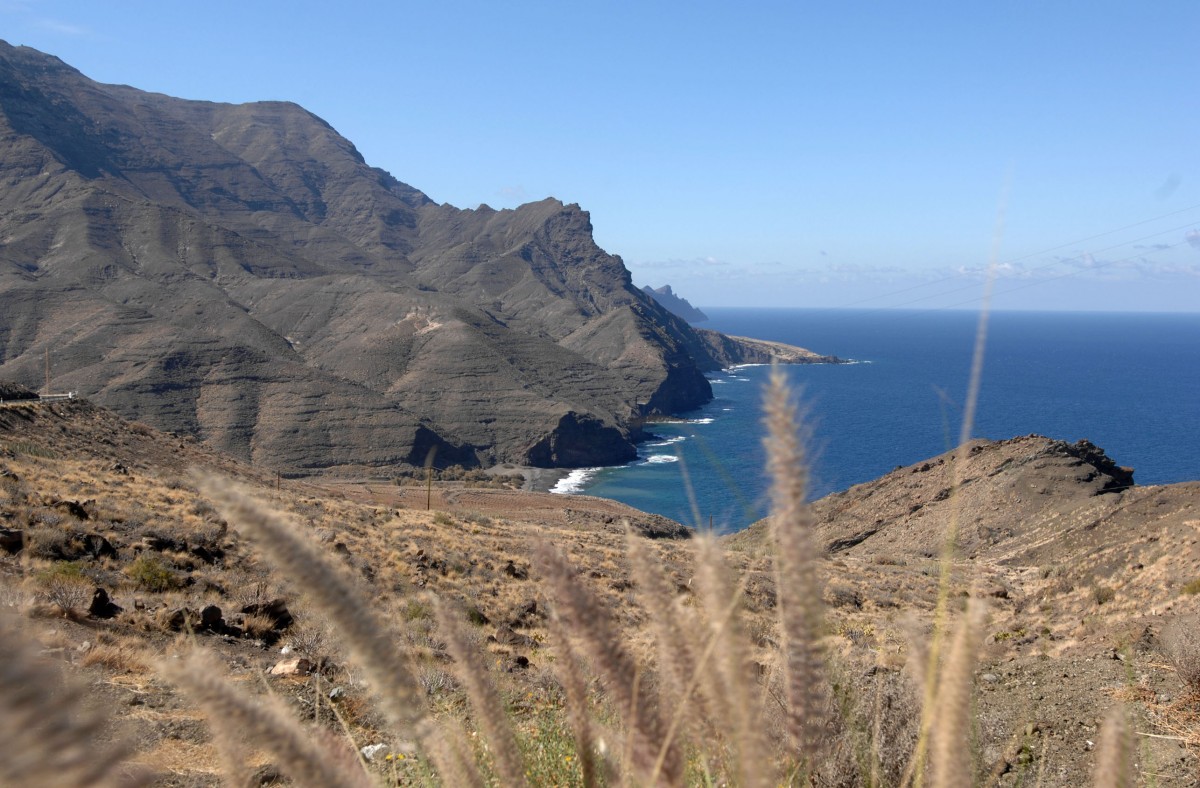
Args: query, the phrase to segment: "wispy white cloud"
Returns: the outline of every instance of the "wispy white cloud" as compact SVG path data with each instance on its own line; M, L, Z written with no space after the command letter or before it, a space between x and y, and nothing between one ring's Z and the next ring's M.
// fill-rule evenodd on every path
M39 18L33 21L37 26L50 31L64 35L75 37L84 37L93 35L93 31L88 28L54 19L48 18Z
M513 186L506 186L497 190L496 195L501 198L507 201L524 202L528 199L526 191L523 186L517 185Z
M28 25L62 35L74 37L85 37L94 35L94 31L86 27L39 14L38 3L27 0L0 0L0 14L23 18L21 21Z
M693 258L649 261L630 266L637 280L651 280L656 286L668 281L683 293L696 293L714 303L749 291L776 293L817 292L812 288L840 292L892 290L922 302L930 298L912 290L928 287L954 294L981 284L989 274L988 265L981 262L913 268L908 266L839 261L830 256L814 254L812 263L770 261L749 263L710 256ZM1173 244L1142 245L1126 257L1087 252L1046 258L1000 262L993 271L998 283L1021 289L1066 280L1118 287L1153 282L1178 287L1200 279L1200 263L1166 254L1183 246L1183 240L1200 249L1200 229Z
M1020 263L1001 263L996 266L995 273L997 279L1006 280L1048 281L1068 277L1079 277L1102 281L1128 281L1144 278L1200 277L1200 266L1176 261L1157 260L1143 255L1120 258L1104 258L1086 253L1071 257L1057 257L1053 261L1030 267ZM988 273L987 266L959 266L952 269L952 275L974 280L982 280ZM1160 251L1156 246L1152 251Z
M659 261L646 261L637 263L635 267L641 270L667 270L717 268L727 267L731 265L729 262L710 256L688 259L675 258Z

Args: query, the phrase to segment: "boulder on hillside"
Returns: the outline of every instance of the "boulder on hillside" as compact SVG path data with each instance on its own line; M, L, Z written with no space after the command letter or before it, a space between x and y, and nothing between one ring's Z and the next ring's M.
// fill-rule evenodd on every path
M7 381L0 381L0 401L23 400L37 399L38 395L32 391L18 384Z

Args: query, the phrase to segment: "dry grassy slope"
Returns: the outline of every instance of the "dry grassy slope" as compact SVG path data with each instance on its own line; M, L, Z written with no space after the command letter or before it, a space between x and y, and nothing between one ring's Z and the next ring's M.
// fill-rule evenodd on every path
M821 499L814 505L818 533L831 558L831 575L864 598L909 607L912 597L886 595L871 574L885 567L934 574L948 526L957 528L959 550L953 579L955 596L982 595L990 607L989 635L978 674L977 717L985 752L999 762L1005 746L1045 748L1043 774L1048 784L1082 784L1099 720L1114 697L1146 699L1139 731L1151 731L1148 720L1179 696L1180 685L1160 654L1158 638L1167 620L1197 611L1196 581L1200 578L1200 482L1130 488L1131 476L1090 443L1068 444L1032 434L1000 442L974 441L956 470L954 451L896 470L876 480ZM1172 744L1145 737L1142 742L1158 771L1171 775L1182 757ZM726 540L731 550L761 554L766 527L760 523Z
M312 641L323 626L307 613L301 584L270 574L252 546L224 528L216 513L191 483L192 469L234 477L306 527L341 559L418 657L421 675L441 703L454 706L462 692L446 682L445 652L433 636L427 591L475 612L478 642L494 656L494 669L525 715L541 714L546 704L512 687L539 687L546 673L544 602L536 578L530 577L530 546L540 539L561 545L625 627L635 627L643 614L628 604L630 581L624 559L625 521L656 539L654 548L682 587L687 578L688 542L679 524L610 502L581 496L564 509L560 497L440 484L435 490L433 511L424 511L425 490L385 484L330 482L328 486L288 481L222 456L189 439L179 439L125 420L85 401L0 408L0 529L22 530L28 547L14 557L0 550L0 605L30 609L44 647L84 670L97 704L119 710L120 728L138 743L139 760L162 771L161 785L216 784L216 753L198 712L157 677L148 665L155 658L180 653L182 636L163 623L165 615L176 609L219 605L228 623L240 623L239 606L258 598L283 596L298 622L273 649L256 640L208 635L199 639L220 651L236 677L259 684L259 674L275 664L279 645ZM81 553L75 561L89 580L75 617L64 618L46 604L44 575L65 563L53 550L73 551L88 533L105 537L118 555L93 559ZM345 710L362 744L374 739L380 720L365 701L365 689L351 685ZM161 592L140 587L128 573L139 557L150 557L167 568L178 586ZM124 611L110 621L84 616L93 585L105 587ZM274 687L311 715L311 692L304 681L271 679ZM336 645L327 637L311 655L337 658ZM214 564L196 556L196 546L224 553ZM346 685L353 676L331 668L328 680ZM516 657L529 658L529 667L518 667ZM83 517L68 502L80 504Z
M513 701L515 719L533 724L552 703L543 592L529 559L531 544L544 539L562 547L614 614L635 649L644 648L646 614L631 583L620 523L627 518L644 531L670 530L670 523L606 501L440 485L434 491L434 512L424 511L424 489L369 483L310 484L284 481L185 441L127 422L84 401L0 410L0 528L23 528L35 546L54 534L101 533L118 549L118 557L79 561L89 579L106 587L125 611L112 620L66 619L36 604L32 621L46 647L82 669L97 702L119 711L122 729L137 740L140 760L163 771L162 785L208 785L216 781L214 748L200 715L147 667L151 659L180 652L179 636L162 625L164 611L218 604L232 623L241 604L256 594L284 594L299 623L272 650L253 640L204 635L198 639L220 651L233 674L251 688L267 681L304 714L313 714L309 683L260 675L278 659L277 646L290 642L337 660L336 643L312 637L319 629L295 583L269 574L252 545L223 530L214 511L186 478L187 468L200 467L240 478L312 531L356 575L418 660L419 671L439 709L461 708L461 690L445 680L445 655L433 633L426 593L433 592L477 613L474 635L492 657L488 666ZM1089 779L1098 722L1117 696L1139 703L1138 730L1152 732L1152 719L1180 696L1180 684L1158 654L1156 639L1169 616L1196 609L1196 597L1181 593L1182 584L1198 579L1196 483L1101 494L1106 475L1049 439L1030 437L977 446L965 464L960 520L971 557L956 564L954 606L968 593L984 594L991 610L987 642L977 673L974 715L981 768L1003 774L992 782L1008 785L1040 775L1042 785L1081 785ZM826 562L829 642L844 702L870 711L879 678L896 676L911 649L910 631L927 632L937 589L937 538L951 511L949 459L942 456L818 503L821 532L827 542L861 536L861 522L881 525L859 543L834 552ZM741 623L759 645L754 660L769 670L772 663L774 583L757 527L728 541L730 560L746 581L747 607ZM0 556L0 602L24 604L45 591L37 575L60 563L30 550L23 556ZM1173 741L1143 737L1142 763L1166 785L1187 785L1196 768ZM351 690L343 708L361 745L374 739L378 720L349 674L334 666L327 679ZM182 585L159 593L139 587L126 572L139 552L165 564ZM685 596L692 562L690 540L658 539L650 543ZM222 549L225 557L210 565L188 550L198 544ZM146 535L185 540L185 549L150 547ZM81 501L89 517L80 521L58 501Z

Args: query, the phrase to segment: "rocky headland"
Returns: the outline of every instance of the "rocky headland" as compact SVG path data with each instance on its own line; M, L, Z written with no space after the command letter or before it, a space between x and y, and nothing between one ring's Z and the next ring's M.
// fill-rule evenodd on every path
M641 288L647 295L676 315L693 324L707 321L708 317L703 311L693 305L686 299L675 293L671 285L667 284L657 288L652 288L648 285Z

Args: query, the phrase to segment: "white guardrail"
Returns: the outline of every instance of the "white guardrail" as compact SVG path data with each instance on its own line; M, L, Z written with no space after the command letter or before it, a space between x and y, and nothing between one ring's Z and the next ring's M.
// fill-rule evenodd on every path
M38 403L72 400L77 398L78 392L74 391L60 394L47 394L39 395L35 398L28 398L4 400L0 397L0 406L7 405L29 404Z
M39 400L45 402L68 400L75 399L76 397L76 392L68 392L61 394L47 394L39 395Z

